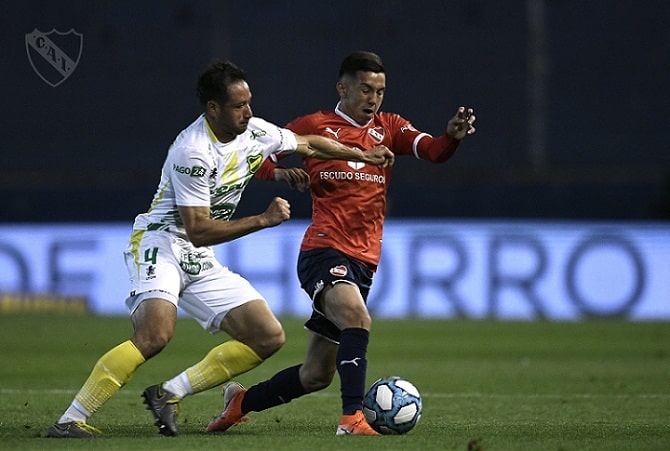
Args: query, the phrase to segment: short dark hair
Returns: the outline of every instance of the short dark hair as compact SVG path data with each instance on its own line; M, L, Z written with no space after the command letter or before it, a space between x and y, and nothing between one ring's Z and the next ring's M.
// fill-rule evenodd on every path
M355 75L357 71L362 71L380 73L385 73L385 68L380 56L372 52L366 51L356 51L349 54L341 63L339 74L340 77L345 74L351 75Z
M226 103L228 99L228 86L232 83L237 81L246 79L246 73L245 71L229 61L218 60L214 60L199 76L197 84L196 94L200 102L204 107L209 100L214 100L221 103Z

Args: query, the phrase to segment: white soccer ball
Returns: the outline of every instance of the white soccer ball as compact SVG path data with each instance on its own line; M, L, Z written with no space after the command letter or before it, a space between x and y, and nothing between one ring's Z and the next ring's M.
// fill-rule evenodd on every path
M384 435L397 434L403 434L411 430L418 422L422 413L422 400L418 389L407 380L397 376L390 376L381 378L374 382L364 397L363 410L366 420L374 430Z

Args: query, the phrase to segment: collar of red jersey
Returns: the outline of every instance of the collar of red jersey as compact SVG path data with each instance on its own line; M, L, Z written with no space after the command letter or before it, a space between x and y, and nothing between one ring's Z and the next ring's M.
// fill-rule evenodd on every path
M365 125L361 125L356 122L356 121L346 114L340 109L340 106L341 102L338 102L335 108L335 113L341 117L352 125L358 128L363 128L367 127L371 124L372 120L372 119L367 123Z

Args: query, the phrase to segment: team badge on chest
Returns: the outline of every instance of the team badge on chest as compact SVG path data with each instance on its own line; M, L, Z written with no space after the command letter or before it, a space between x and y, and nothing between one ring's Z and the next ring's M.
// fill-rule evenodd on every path
M378 143L382 142L384 138L384 128L382 127L373 127L375 128L370 128L368 129L368 133L373 139L375 141Z

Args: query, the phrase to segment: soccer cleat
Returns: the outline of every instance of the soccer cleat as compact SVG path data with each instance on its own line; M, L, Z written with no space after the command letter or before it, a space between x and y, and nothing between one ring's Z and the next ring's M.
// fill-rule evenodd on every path
M335 435L381 435L370 427L365 418L361 410L357 410L353 415L343 415Z
M74 421L63 423L56 423L47 430L45 437L52 438L96 438L101 434L100 430L83 422Z
M180 410L180 399L170 392L163 389L161 384L157 384L146 388L142 394L147 409L151 411L156 421L154 423L159 429L159 434L166 436L176 436L178 433L176 418Z
M249 420L244 415L241 409L242 400L247 390L240 384L236 382L231 382L223 388L224 407L222 413L218 416L211 420L206 429L207 432L222 432L237 424Z

